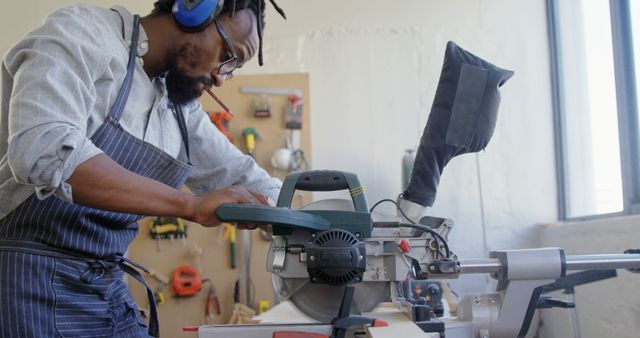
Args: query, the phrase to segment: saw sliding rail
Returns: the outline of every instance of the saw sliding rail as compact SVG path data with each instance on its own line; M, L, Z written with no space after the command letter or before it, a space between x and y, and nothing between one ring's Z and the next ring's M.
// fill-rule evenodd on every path
M592 270L615 269L636 269L640 267L640 254L602 254L598 255L567 255L565 260L566 264L566 270ZM460 274L479 273L497 273L503 271L503 265L499 259L480 259L476 260L460 260Z
M560 285L568 285L572 287L603 279L594 275L595 270L611 270L614 277L616 269L626 269L632 272L638 272L640 267L640 255L637 250L630 250L623 254L577 255L565 255L564 250L560 248L538 248L531 249L496 251L490 252L490 258L475 260L460 260L452 267L451 262L435 261L429 265L429 271L440 271L442 276L475 273L488 273L498 282L494 293L475 295L466 295L458 304L457 323L464 323L471 328L473 333L457 332L455 326L447 326L447 337L481 337L502 338L525 337L531 324L536 308L561 307L572 308L574 304L552 299L542 294L556 288ZM583 271L578 273L567 274L567 271ZM434 277L440 275L434 272Z

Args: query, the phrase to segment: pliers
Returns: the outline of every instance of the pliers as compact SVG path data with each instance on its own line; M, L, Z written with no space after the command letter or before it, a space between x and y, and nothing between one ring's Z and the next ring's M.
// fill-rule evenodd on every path
M208 318L213 319L214 319L214 315L219 317L221 313L220 308L219 300L215 292L215 287L211 286L210 287L208 293L206 306L205 310L205 314Z

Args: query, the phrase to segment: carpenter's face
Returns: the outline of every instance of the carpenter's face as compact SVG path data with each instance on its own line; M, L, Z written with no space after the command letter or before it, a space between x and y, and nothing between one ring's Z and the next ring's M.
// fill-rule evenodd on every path
M210 24L205 30L187 35L190 38L182 42L174 52L170 59L166 81L169 97L174 103L179 104L185 103L201 96L205 87L220 86L233 75L233 70L240 67L254 56L258 47L258 36L255 16L251 10L247 9L238 12L232 17L225 15L217 19L217 23Z

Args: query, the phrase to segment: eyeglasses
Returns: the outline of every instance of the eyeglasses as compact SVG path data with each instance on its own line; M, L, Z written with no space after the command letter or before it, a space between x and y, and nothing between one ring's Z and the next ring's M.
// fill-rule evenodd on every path
M230 42L228 36L218 21L219 20L214 20L215 25L226 46L227 50L227 59L219 65L218 72L221 76L225 76L227 80L232 78L233 76L232 72L238 67L238 57L234 48Z

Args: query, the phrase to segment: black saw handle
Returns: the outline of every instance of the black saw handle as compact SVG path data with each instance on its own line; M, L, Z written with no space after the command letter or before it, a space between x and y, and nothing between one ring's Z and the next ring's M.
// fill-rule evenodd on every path
M288 175L283 183L277 203L277 207L290 208L293 197L296 190L311 191L326 191L349 190L354 206L355 211L368 213L367 201L364 193L364 189L360 183L358 177L353 173L331 170L312 170L314 171L299 172Z

